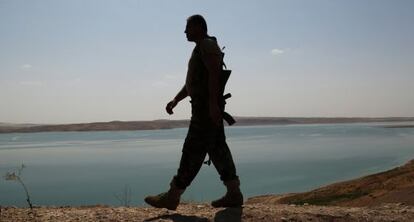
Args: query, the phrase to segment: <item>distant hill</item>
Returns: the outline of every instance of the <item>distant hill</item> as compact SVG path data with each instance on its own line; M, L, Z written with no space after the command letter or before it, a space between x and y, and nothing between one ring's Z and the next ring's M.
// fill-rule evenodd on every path
M100 122L87 123L67 124L46 124L42 125L34 124L22 124L0 123L0 133L15 133L44 132L67 131L100 131L133 130L145 130L164 129L181 128L189 126L189 120L154 120L152 121L122 121ZM333 118L326 118L318 117L314 118L296 117L291 118L289 117L236 117L236 126L265 125L301 124L318 124L341 123L353 123L376 122L391 122L414 121L414 117L397 117L375 118L345 118L341 117Z
M11 123L0 122L0 127L26 127L33 126L42 125L40 124L35 124L25 123L21 124Z

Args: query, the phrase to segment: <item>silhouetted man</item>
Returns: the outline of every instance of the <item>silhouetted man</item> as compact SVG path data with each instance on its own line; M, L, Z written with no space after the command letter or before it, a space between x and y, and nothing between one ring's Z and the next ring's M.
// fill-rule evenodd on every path
M167 104L166 111L171 115L175 106L182 100L188 96L191 96L192 116L188 132L183 146L180 164L176 174L170 183L170 189L166 192L153 196L149 196L145 198L146 203L158 208L166 208L171 210L175 210L179 204L180 197L185 190L191 183L199 171L207 154L208 154L219 174L221 179L227 188L225 196L211 203L213 207L237 207L243 205L243 196L240 190L240 184L230 150L227 145L224 130L223 120L224 106L220 80L223 62L223 55L218 45L215 37L210 37L207 33L207 25L205 19L199 14L188 17L185 32L188 41L197 43L196 44L188 64L188 70L185 84L172 101Z

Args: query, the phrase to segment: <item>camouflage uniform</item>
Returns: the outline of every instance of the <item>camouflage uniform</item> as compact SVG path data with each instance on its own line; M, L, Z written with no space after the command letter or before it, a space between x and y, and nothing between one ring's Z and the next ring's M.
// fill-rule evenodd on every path
M223 124L216 126L212 121L209 114L208 85L208 73L201 59L202 54L215 53L221 53L215 39L205 39L200 46L194 49L189 62L189 70L186 82L187 90L191 98L192 116L188 132L183 146L181 159L179 168L173 180L176 186L183 189L189 186L199 171L207 154L220 175L220 178L223 182L238 179L234 162L231 153L227 144ZM224 102L221 107L224 112Z

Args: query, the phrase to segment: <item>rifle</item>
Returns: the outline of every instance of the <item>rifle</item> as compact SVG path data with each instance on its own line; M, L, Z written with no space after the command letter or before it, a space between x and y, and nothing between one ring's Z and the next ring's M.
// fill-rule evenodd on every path
M227 67L224 62L224 52L222 52L222 63L221 80L220 78L221 86L221 94L223 95L222 97L221 104L223 112L223 118L229 125L233 125L236 121L234 119L231 115L224 111L226 102L226 100L232 96L231 93L224 94L226 84L231 74L232 70L228 70ZM222 51L226 48L224 47L223 46Z

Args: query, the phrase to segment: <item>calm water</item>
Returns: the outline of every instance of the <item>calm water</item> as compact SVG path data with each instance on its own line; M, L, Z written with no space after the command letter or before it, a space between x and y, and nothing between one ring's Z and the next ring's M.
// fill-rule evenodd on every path
M144 197L148 194L155 194L167 189L168 185L178 166L182 146L187 129L174 129L170 130L85 132L69 132L0 134L0 176L15 170L23 163L28 167L23 170L22 177L31 194L32 202L37 205L85 205L96 204L121 205L115 195L120 195L126 186L131 189L131 205L142 205ZM382 123L374 124L338 124L232 127L227 128L228 142L233 154L242 184L242 189L247 197L264 194L306 191L323 185L385 170L402 164L414 157L414 128L387 129L378 126ZM210 201L222 195L225 190L213 166L204 165L196 179L182 198L189 201ZM24 192L20 184L0 177L0 205L26 206Z

